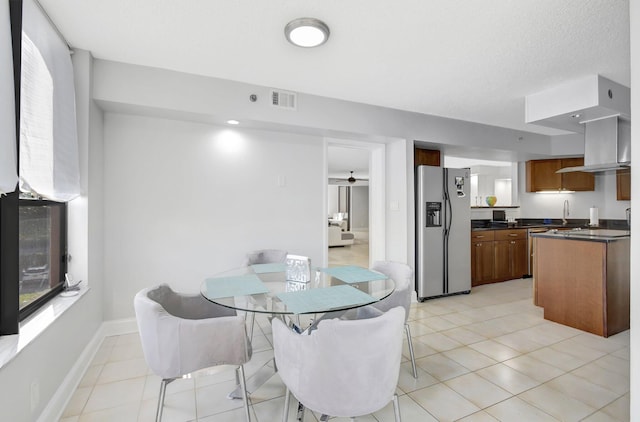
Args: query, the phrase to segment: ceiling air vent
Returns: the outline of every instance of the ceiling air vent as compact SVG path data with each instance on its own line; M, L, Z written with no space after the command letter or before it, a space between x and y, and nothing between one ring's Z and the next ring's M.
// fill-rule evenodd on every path
M271 105L275 107L282 108L290 110L296 110L297 106L297 96L295 93L277 90L271 90Z

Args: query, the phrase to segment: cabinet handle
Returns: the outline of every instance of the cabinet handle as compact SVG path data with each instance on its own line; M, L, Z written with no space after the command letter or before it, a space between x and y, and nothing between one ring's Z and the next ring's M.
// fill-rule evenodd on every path
M477 242L476 247L480 247L481 245L482 244L478 243Z
M482 235L478 235L474 237L478 238L484 238L484 236Z
M512 233L508 235L511 237L517 237L518 235L519 234L514 234Z
M512 241L509 243L514 244L515 244L515 241Z

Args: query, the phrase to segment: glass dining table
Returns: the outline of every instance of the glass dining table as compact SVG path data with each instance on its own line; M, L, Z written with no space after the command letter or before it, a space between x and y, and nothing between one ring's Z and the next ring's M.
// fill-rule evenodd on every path
M307 282L288 281L285 263L257 264L233 269L204 280L201 286L201 293L204 298L219 305L245 312L251 316L250 328L253 332L253 319L256 314L267 314L271 317L280 317L299 333L311 330L326 315L337 316L346 311L375 303L389 296L395 290L395 282L384 274L357 266L346 266L326 268L315 268L311 270L311 280ZM253 392L278 370L273 361L247 379L247 391ZM303 327L300 320L303 315L310 317L308 326ZM234 398L242 397L237 389L228 396Z

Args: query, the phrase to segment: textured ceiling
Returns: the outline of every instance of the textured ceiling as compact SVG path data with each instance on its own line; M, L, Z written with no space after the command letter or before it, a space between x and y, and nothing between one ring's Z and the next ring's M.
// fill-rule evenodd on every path
M163 68L266 86L546 134L561 133L555 130L524 123L524 96L579 77L597 73L626 86L630 84L628 0L398 0L391 2L387 0L234 0L222 1L200 0L39 0L72 46L89 50L98 58ZM315 49L301 49L287 43L282 31L288 21L303 16L317 17L329 25L332 34L327 44Z

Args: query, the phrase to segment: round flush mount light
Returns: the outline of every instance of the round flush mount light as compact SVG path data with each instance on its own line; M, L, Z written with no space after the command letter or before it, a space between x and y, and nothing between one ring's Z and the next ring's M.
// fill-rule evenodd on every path
M324 22L314 18L300 18L290 21L285 27L285 36L289 42L297 46L307 48L320 46L327 41L330 33L329 28Z
M234 125L238 125L240 122L237 120L235 120L231 119L233 120L229 120L228 119L227 124Z

